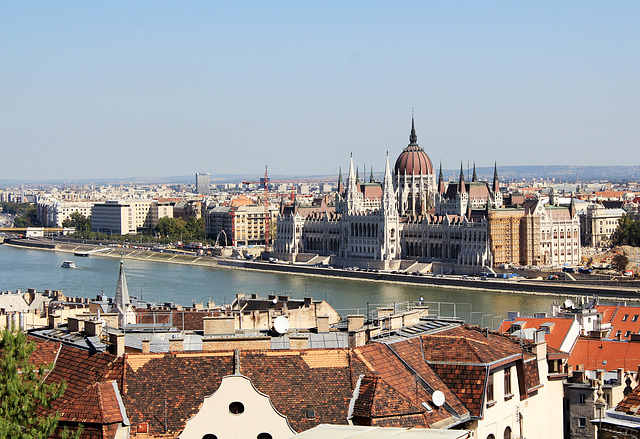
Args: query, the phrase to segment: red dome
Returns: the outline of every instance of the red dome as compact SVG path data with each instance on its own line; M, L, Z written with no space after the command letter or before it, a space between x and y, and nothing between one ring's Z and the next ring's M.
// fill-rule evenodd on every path
M432 164L431 160L424 150L417 144L417 136L415 130L413 116L411 132L409 139L411 143L405 148L396 161L394 169L394 175L421 175L434 174L433 164Z

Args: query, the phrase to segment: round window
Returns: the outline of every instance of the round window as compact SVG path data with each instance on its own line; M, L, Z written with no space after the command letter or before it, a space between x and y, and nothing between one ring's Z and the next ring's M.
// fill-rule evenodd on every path
M268 433L264 432L263 432L259 434L258 433L257 439L272 439L272 435Z
M229 409L230 413L235 414L242 414L244 411L244 406L241 402L237 401L234 401L236 402L232 402L229 406Z

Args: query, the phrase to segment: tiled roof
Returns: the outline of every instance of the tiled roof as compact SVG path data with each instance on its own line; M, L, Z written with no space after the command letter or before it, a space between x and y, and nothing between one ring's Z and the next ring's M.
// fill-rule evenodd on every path
M636 386L615 408L616 411L638 416L640 409L640 386Z
M524 378L525 386L527 393L533 391L539 387L541 383L540 382L539 370L537 366L537 361L534 359L524 362Z
M629 339L631 334L640 334L640 307L607 305L598 305L596 308L598 312L603 313L602 321L606 323L611 323L612 328L609 337L614 338L619 330L621 339Z
M45 340L35 337L27 336L28 341L35 343L36 347L30 358L30 362L35 366L48 365L54 362L59 351L61 343L52 341Z
M487 370L487 366L477 365L445 364L431 364L433 369L466 406L472 416L479 417L482 415L482 409L484 398L484 392Z
M574 319L558 318L544 318L522 317L518 317L517 321L522 321L526 322L526 326L521 329L531 328L540 329L542 325L552 322L553 326L549 334L545 334L545 340L549 346L556 349L560 349L570 330L575 321ZM516 322L508 321L504 321L498 330L499 332L508 333L510 332L511 325Z
M627 370L636 370L640 364L640 342L579 338L572 351L568 361L569 365L574 366L582 364L586 370L594 370L603 369L611 371L620 368Z
M250 378L257 390L269 396L275 409L287 417L292 428L297 431L305 430L321 423L346 424L354 380L349 365L349 351L344 349L325 351L240 351L240 373ZM183 429L186 421L197 413L205 397L217 391L223 376L234 374L234 353L230 351L181 354L127 354L125 358L125 384L123 397L131 423L148 422L151 433L164 433L163 421L165 401L172 408L167 417L168 431L177 432ZM316 418L307 418L306 410L315 410ZM169 375L171 379L159 379Z
M372 417L384 417L414 414L424 414L418 425L429 425L445 420L450 424L456 422L446 410L431 406L431 411L426 410L421 404L431 402L433 390L448 390L444 384L422 359L421 371L424 376L413 370L396 355L390 346L380 343L374 343L363 347L354 349L354 355L366 363L367 367L381 379L369 385L375 385L376 391L372 396L377 398L377 402L386 406L386 411L372 411ZM410 347L412 339L401 343L394 343L393 347L398 346L398 350L406 355L413 347L419 355L419 342L414 341ZM362 382L369 383L364 378ZM463 407L462 413L467 412ZM361 386L361 396L363 391Z

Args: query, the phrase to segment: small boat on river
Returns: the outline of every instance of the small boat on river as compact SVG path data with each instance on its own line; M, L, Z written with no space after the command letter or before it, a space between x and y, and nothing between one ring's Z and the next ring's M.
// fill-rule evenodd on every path
M62 265L60 266L63 268L76 268L76 266L74 262L72 261L64 261Z

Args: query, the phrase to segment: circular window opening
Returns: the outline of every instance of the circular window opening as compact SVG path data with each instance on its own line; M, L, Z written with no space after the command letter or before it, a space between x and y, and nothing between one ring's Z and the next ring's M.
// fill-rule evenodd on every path
M259 434L258 433L257 439L272 439L272 435L268 433L264 432Z
M244 406L241 402L237 401L234 401L236 402L232 402L229 406L229 409L230 413L235 414L242 414L244 411Z
M218 439L216 435L214 434L206 434L201 438L204 439Z

